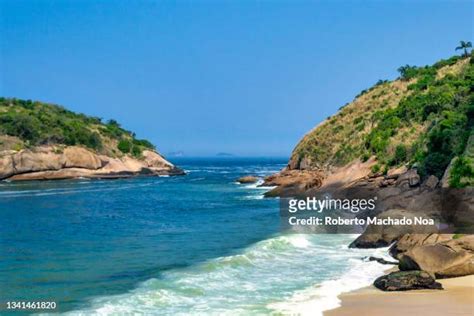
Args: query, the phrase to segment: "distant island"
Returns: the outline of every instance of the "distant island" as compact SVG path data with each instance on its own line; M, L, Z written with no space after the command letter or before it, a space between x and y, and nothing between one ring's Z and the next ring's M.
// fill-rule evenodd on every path
M221 157L233 157L236 156L230 153L222 152L220 152L216 154L216 156Z
M111 120L104 123L100 118L75 113L57 105L35 101L1 97L0 102L0 180L42 180L78 178L118 178L142 175L180 175L184 172L169 162L155 150L155 146L147 140L137 139L134 133L123 129L117 121Z

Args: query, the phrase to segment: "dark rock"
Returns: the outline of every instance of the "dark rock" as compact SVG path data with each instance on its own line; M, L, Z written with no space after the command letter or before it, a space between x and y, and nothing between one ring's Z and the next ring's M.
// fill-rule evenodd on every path
M371 256L367 257L362 258L366 261L375 261L381 264L398 265L398 262L392 261L388 261L382 258L375 257Z
M399 234L395 234L371 233L365 233L365 232L350 243L349 248L376 248L387 247L399 238Z
M381 187L385 187L394 185L396 183L396 179L390 178L386 179L384 179L384 180L380 182L379 186Z
M418 271L399 271L393 272L387 275L382 276L378 278L374 281L374 286L379 289L385 291L404 291L422 289L436 289L440 290L443 289L441 284L434 279L430 274L424 271L416 270Z
M255 176L244 176L240 178L236 181L242 184L255 183L257 182L259 178Z
M355 239L349 246L351 248L377 248L389 246L403 236L404 234L404 228L396 225L385 225L381 226L377 225L369 225L362 234ZM381 219L386 218L398 219L407 218L413 218L414 214L403 209L391 209L377 215L377 218ZM410 230L408 226L405 230Z

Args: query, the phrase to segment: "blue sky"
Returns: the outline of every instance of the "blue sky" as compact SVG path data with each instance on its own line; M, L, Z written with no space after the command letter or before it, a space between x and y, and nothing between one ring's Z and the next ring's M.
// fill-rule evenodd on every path
M397 75L396 69L403 64L425 65L455 54L454 49L460 40L473 40L473 1L157 1L156 1L15 1L1 0L0 43L0 95L38 100L61 104L70 109L106 119L114 118L141 137L151 140L164 153L181 150L188 155L212 155L218 152L228 152L244 156L288 155L301 137L309 130L378 79L394 79Z

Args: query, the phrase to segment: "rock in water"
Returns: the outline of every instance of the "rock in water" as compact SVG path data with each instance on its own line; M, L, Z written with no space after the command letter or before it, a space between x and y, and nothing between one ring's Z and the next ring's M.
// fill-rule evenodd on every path
M367 257L364 257L363 260L368 261L375 261L381 264L394 265L398 265L398 262L392 261L388 261L382 258L371 256Z
M443 290L442 285L438 282L428 273L424 271L416 270L418 271L399 271L393 272L387 275L382 276L378 278L374 281L374 286L379 289L385 291L404 291L422 289L434 289Z
M255 176L245 176L240 178L236 181L242 184L255 183L257 182L259 178Z

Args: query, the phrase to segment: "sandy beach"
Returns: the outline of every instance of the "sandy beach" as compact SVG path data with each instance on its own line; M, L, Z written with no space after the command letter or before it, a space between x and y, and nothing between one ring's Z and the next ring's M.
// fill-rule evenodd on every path
M439 280L436 280L443 284L444 290L422 290L402 292L384 292L379 290L372 286L356 291L344 294L339 297L342 302L339 308L325 312L324 315L328 316L365 315L363 316L378 315L390 316L393 315L402 315L406 316L423 314L432 316L437 315L474 315L474 275L464 277Z

